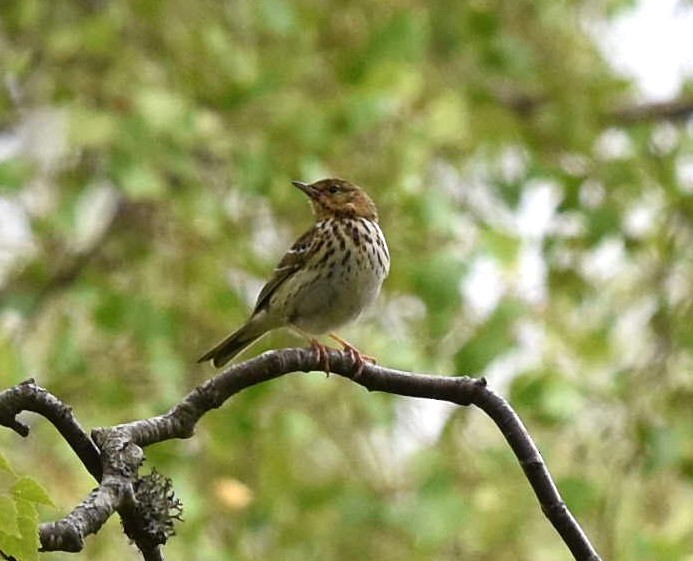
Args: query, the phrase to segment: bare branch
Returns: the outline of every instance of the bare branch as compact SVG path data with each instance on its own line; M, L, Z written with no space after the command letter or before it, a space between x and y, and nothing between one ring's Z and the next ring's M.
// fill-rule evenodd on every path
M28 436L30 428L16 420L16 416L23 411L31 411L42 415L54 425L85 466L90 473L97 481L101 481L101 463L99 451L73 415L72 409L46 390L36 385L33 379L29 379L9 389L0 392L0 424L8 427L24 437Z
M142 480L137 473L143 457L142 447L166 440L191 437L197 423L206 412L219 407L232 396L246 388L293 372L319 370L323 361L311 349L283 349L265 353L254 359L230 367L196 388L168 412L162 415L115 426L92 430L93 441L99 449L103 475L102 483L70 515L55 523L42 525L40 534L43 550L60 549L74 551L81 549L83 537L97 531L114 511L119 511L126 527L137 528L133 538L147 560L164 559L159 548L172 532L169 527L173 518L179 518L179 506L168 486L162 494L171 500L161 508L164 528L152 529L156 524L142 523L143 509L136 508L143 496L134 490ZM402 395L448 401L460 405L475 405L487 413L499 428L512 449L529 481L544 513L568 547L577 561L600 561L599 557L580 526L564 503L539 451L518 416L505 400L486 387L486 380L466 377L447 377L409 373L369 364L356 377L357 366L346 352L332 351L328 354L331 372L349 378L371 391L379 391ZM19 386L0 393L0 419L4 424L21 410L14 392L32 393ZM39 411L53 421L57 413L43 409ZM44 400L60 410L65 407L55 399L49 400ZM38 394L45 391L29 382L24 386L33 386Z

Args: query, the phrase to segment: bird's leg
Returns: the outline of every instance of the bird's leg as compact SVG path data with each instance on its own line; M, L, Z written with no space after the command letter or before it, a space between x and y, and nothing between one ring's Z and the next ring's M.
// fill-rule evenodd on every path
M330 371L329 357L327 347L314 338L308 338L311 346L318 356L318 359L322 366L327 376L329 377Z
M302 329L294 325L290 326L299 334L308 340L312 349L316 352L318 359L328 377L330 373L329 355L327 347Z
M366 362L376 363L376 359L373 357L362 353L352 345L334 333L330 333L328 336L343 346L343 350L349 354L352 360L357 367L357 369L353 377L354 379L358 379L362 372Z

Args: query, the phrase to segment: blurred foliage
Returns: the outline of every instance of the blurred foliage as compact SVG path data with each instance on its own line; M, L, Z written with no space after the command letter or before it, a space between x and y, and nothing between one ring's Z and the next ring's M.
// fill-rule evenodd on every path
M0 259L0 379L4 388L31 376L72 405L84 427L109 424L160 413L213 372L193 362L207 347L243 321L261 285L289 243L310 224L309 207L288 181L338 175L362 184L377 200L393 258L392 272L376 308L342 334L388 366L439 373L483 375L519 409L566 498L605 559L691 560L693 538L693 130L688 123L619 124L608 116L635 99L634 87L605 63L592 31L634 3L629 0L312 2L308 0L184 1L26 0L0 3L0 218L1 222ZM297 374L248 390L205 418L193 439L148 448L148 460L173 481L186 511L167 552L173 559L411 559L570 559L569 553L544 518L509 449L488 420L473 412L423 409L394 396L370 395L339 379ZM23 442L7 431L0 432L0 446L18 472L38 478L59 508L40 513L44 521L65 514L94 484L46 423L30 419L33 435ZM104 560L136 557L113 519L79 558ZM305 343L279 332L251 350Z

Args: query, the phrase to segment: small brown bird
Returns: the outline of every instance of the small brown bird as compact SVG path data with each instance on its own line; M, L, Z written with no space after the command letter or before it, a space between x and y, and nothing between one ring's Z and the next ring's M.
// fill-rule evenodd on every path
M308 184L297 181L291 182L310 198L316 222L308 231L298 238L278 264L270 280L261 290L251 317L245 324L200 358L198 362L212 361L215 367L222 366L249 345L271 330L281 327L289 327L307 337L320 356L325 369L329 371L326 348L313 337L328 332L354 319L377 297L382 283L389 271L390 258L385 238L379 226L376 205L361 188L345 180L330 178ZM335 334L329 333L350 354L361 370L365 356Z

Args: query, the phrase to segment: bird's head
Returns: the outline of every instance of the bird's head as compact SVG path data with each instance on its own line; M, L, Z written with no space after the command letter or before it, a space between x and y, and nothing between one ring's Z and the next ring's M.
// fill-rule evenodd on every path
M340 218L364 218L378 222L377 210L371 198L359 187L345 180L334 178L328 178L309 184L298 181L292 181L293 185L300 189L309 197L317 220L322 220L335 217Z

